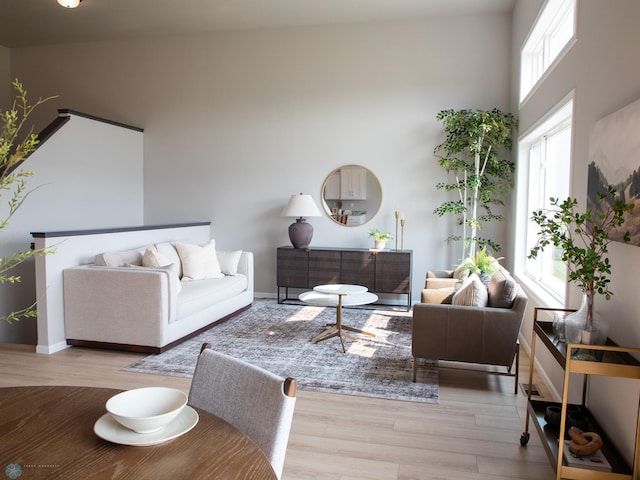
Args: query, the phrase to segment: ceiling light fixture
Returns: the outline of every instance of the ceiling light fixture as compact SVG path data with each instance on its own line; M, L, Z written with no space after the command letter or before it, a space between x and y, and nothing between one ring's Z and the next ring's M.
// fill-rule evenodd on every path
M83 0L57 0L58 4L66 8L74 8L78 7L80 3Z

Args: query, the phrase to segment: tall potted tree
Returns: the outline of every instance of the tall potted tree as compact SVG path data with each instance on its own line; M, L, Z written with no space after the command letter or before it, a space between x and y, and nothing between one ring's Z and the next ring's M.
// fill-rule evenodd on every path
M498 157L502 152L512 148L512 135L518 124L517 119L512 115L495 108L491 110L442 110L436 115L437 120L442 122L446 133L445 141L434 148L434 154L438 157L440 166L453 176L452 182L441 182L436 185L437 189L456 193L456 199L444 202L433 212L440 216L451 214L459 217L459 223L462 228L462 234L449 236L448 241L462 241L462 258L473 257L477 248L487 247L495 252L501 251L500 245L490 239L479 237L478 231L486 222L503 220L503 216L493 210L493 206L504 204L502 197L513 188L514 162Z
M16 94L11 108L5 111L0 111L0 120L2 131L0 135L0 232L8 227L12 218L31 192L26 185L28 177L33 176L33 172L19 168L26 157L35 150L39 142L38 136L31 129L23 138L19 138L32 111L45 102L56 97L40 98L35 104L30 105L27 99L27 92L19 81L15 80L12 84ZM0 258L0 284L20 282L21 277L17 275L11 275L9 271L26 260L37 255L51 254L51 250L34 249L14 253ZM25 318L32 318L36 316L35 304L20 310L0 315L0 320L9 323Z
M547 245L553 245L562 249L562 258L568 270L568 280L576 283L583 293L582 303L580 309L566 318L566 342L571 343L593 344L605 342L606 336L594 326L594 299L596 292L609 300L614 293L609 289L611 266L608 256L608 246L612 241L609 236L612 229L621 229L625 220L625 214L633 209L635 205L623 203L613 186L608 186L605 192L596 194L600 213L595 213L593 209L589 209L584 213L579 213L577 200L570 197L563 201L556 198L550 198L550 208L533 211L532 219L540 228L538 240L530 252L529 258L536 258ZM622 234L623 241L628 242L631 234L627 231Z

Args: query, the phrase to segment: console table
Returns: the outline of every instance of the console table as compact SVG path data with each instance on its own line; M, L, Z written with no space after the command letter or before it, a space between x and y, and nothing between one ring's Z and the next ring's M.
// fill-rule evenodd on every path
M606 433L604 429L591 414L586 405L589 376L595 375L635 379L640 379L640 364L634 356L640 354L640 349L621 347L609 340L605 346L567 344L558 340L552 328L552 323L538 318L539 312L548 311L573 311L573 310L538 307L534 308L534 322L531 346L527 414L525 420L525 430L520 439L521 446L526 446L530 438L529 427L531 421L539 435L550 462L556 471L556 478L612 480L635 479L638 475L640 458L638 452L640 441L640 406L636 420L636 430L637 434L633 467L629 466ZM580 405L570 405L588 418L588 430L598 433L604 441L602 452L612 466L612 472L606 472L574 467L563 464L563 449L559 448L560 440L568 440L568 435L559 433L566 431L566 418L568 407L568 393L570 374L584 374L582 389L582 401ZM561 403L531 399L531 392L537 339L541 342L565 371L563 389L563 398ZM557 428L551 428L546 424L545 413L548 406L561 407L561 422ZM599 352L601 359L597 361L587 361L574 358L574 350L586 348Z
M309 289L322 284L353 284L365 286L371 292L377 294L390 294L407 295L406 310L410 310L411 302L412 250L387 250L381 251L352 248L330 248L326 247L299 249L287 246L277 248L277 276L278 304L290 300L297 300L297 297L289 297L289 289ZM284 296L280 295L284 288Z

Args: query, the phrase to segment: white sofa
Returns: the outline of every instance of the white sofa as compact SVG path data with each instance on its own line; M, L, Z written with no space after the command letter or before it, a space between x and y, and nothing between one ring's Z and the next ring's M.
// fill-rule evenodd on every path
M65 336L69 345L155 353L159 353L250 307L253 301L254 285L254 272L253 253L248 251L215 252L223 273L221 277L190 280L183 272L184 263L175 249L176 243L166 242L129 251L113 252L96 255L95 263L64 269L63 276ZM142 266L142 260L148 250L165 253L173 261L167 266Z

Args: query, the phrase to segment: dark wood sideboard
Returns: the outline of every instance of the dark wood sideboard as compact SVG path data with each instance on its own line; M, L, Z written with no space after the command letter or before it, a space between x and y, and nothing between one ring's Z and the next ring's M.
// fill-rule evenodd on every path
M278 304L296 298L289 298L289 289L311 289L315 286L323 284L354 284L366 286L371 292L378 294L388 294L407 295L406 309L410 311L411 303L412 250L396 250L376 251L367 249L347 248L330 248L326 247L299 249L285 246L277 248L277 274ZM284 296L280 295L284 288Z

